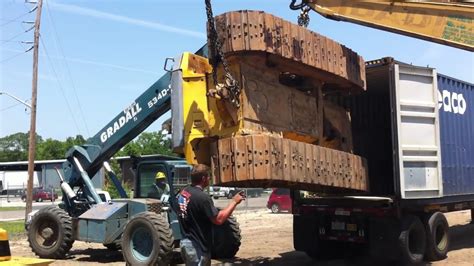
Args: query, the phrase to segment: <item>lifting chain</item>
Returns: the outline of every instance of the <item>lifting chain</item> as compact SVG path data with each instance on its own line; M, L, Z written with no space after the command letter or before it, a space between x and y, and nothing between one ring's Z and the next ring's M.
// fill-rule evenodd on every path
M301 12L299 16L298 17L298 25L307 28L309 24L310 20L309 14L310 8L311 7L306 6L301 8Z
M208 37L209 51L212 59L213 75L214 84L216 88L217 94L221 97L230 101L236 108L240 108L240 95L241 89L238 82L232 75L229 69L229 66L227 61L222 50L222 45L219 39L212 10L211 0L205 0L206 9L208 25ZM217 69L221 61L224 71L225 82L223 84L219 84L217 78Z
M299 26L308 27L310 21L309 12L311 9L307 4L307 2L303 0L300 4L296 4L296 0L292 0L290 4L290 9L295 10L301 10L300 14L298 17L298 24Z

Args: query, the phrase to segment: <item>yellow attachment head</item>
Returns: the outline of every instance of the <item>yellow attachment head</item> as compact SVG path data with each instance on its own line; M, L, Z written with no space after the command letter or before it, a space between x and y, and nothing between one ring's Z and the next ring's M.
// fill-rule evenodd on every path
M162 179L166 179L166 177L165 173L164 173L160 171L156 173L155 179L157 180Z

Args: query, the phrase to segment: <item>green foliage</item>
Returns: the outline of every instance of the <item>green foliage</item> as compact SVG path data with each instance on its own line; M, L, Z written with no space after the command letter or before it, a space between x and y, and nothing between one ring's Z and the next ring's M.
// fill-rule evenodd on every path
M124 146L115 156L137 156L154 154L173 155L173 154L170 148L172 142L168 139L160 132L144 132L133 141ZM74 137L69 137L64 141L57 140L50 138L43 140L42 136L36 135L36 147L35 160L49 160L65 158L65 155L68 150L75 145L81 145L87 142L82 135L78 135ZM20 132L1 138L0 139L0 162L13 161L26 161L28 158L29 134Z
M105 191L109 192L111 198L114 199L121 198L119 193L117 189L111 180L107 178L106 180L105 187ZM126 183L122 183L122 185L125 191L130 198L131 194L132 189L130 184ZM119 180L121 180L120 178Z
M144 132L135 139L126 145L114 156L138 156L155 154L172 155L170 139L165 138L165 135L160 132ZM75 145L81 145L87 141L80 135L68 138L64 141L57 140L49 138L44 141L41 136L37 135L36 154L36 160L49 160L65 158L66 152ZM0 161L23 161L28 159L28 145L29 133L16 133L6 137L0 138ZM113 183L107 177L105 183L105 188L110 194L112 198L118 198L119 195ZM111 160L110 163L119 180L122 180L122 175L120 167L116 160ZM123 184L125 190L129 196L133 185L128 184Z
M65 158L65 155L68 150L75 145L82 145L87 141L80 134L75 137L69 137L64 141L56 140L49 138L44 141L40 142L37 146L36 153L36 160L47 160L60 159Z
M23 133L19 132L2 138L0 138L0 162L13 161L26 161L28 157L29 139L29 133ZM36 145L42 142L42 137L36 134Z
M9 236L11 236L17 234L26 232L25 231L25 224L23 218L22 220L10 221L4 222L0 222L0 228L2 228L8 232Z
M131 191L132 185L125 183L122 182L122 175L119 163L114 159L113 159L109 161L109 162L112 169L116 174L117 178L121 181L122 185L128 196L132 195L131 194ZM107 178L105 182L105 190L108 191L112 199L116 198L120 198L118 191L113 183L110 179L111 178Z
M118 152L116 156L136 156L156 154L169 155L173 155L171 148L171 140L166 138L165 139L165 135L158 131L159 132L144 132L135 140L127 144L122 150Z
M64 143L65 145L66 151L70 148L76 145L82 145L86 143L86 141L82 135L76 135L76 137L68 137Z
M10 211L25 210L25 207L13 206L11 207L0 207L0 211Z
M57 140L49 138L45 140L37 134L36 139L36 145L35 160L49 160L66 158L64 157L68 149L75 145L83 145L86 141L83 136L79 135L73 137L69 137L64 141ZM13 161L25 161L28 159L29 137L29 133L17 133L1 138L0 139L0 162Z
M49 138L39 144L36 149L36 159L41 160L48 160L64 158L65 154L65 148L64 143L58 140L55 140Z

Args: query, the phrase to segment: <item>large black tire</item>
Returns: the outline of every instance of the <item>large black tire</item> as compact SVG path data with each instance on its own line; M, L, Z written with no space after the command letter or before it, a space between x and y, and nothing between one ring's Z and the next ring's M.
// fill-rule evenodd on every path
M125 227L122 236L122 252L127 265L168 265L173 248L174 239L168 223L164 217L153 212L145 212L137 215L130 220Z
M220 225L213 225L212 235L213 237L212 242L211 257L214 259L229 259L235 257L235 256L239 249L241 244L241 232L237 220L231 215L224 224Z
M70 216L63 210L55 206L49 206L40 210L33 216L28 229L28 241L33 252L41 258L58 259L64 258L69 250L70 250L74 241L73 237L72 220Z
M402 262L409 265L412 264L417 264L422 262L424 256L426 245L426 236L425 229L421 221L417 216L411 215L407 215L402 218L401 225L401 231L398 239L401 253Z
M446 258L449 248L449 225L445 216L441 212L437 212L428 215L424 217L424 223L426 234L426 241L427 239L426 247L425 258L430 261L440 260Z

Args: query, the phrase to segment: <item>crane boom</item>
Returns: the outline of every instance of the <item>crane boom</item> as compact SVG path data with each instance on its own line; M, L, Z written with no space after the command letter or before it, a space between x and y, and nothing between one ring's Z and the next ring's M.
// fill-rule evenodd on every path
M152 123L168 111L171 110L171 102L170 98L171 92L171 72L167 72L157 81L121 112L94 136L88 139L85 145L72 147L66 154L67 161L62 166L69 184L73 187L84 183L88 187L88 192L94 196L94 192L90 186L88 178L84 178L84 173L90 177L94 176L104 163L118 151L142 132ZM207 46L205 45L195 53L201 55L207 55ZM83 171L80 171L81 167Z
M370 27L401 34L470 51L474 51L474 5L467 3L439 1L371 1L319 0L302 1L316 12L327 18L340 21L345 21Z

